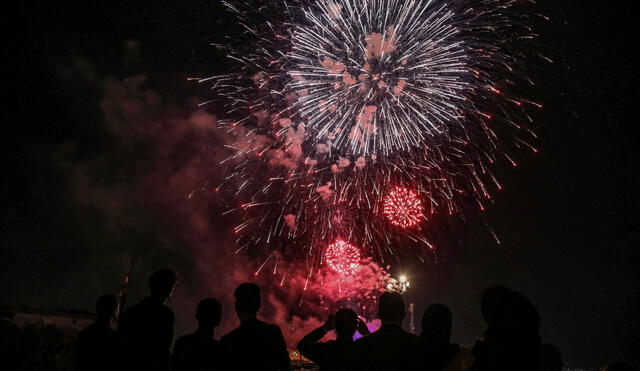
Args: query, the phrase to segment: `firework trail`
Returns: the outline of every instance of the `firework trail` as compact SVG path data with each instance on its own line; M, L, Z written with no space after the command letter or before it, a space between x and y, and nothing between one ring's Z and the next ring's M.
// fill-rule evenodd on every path
M435 253L428 234L429 224L438 223L438 215L452 215L474 209L483 211L494 190L501 189L497 173L510 166L516 166L514 153L522 149L536 152L529 110L541 107L515 93L520 86L533 85L524 72L530 58L536 57L527 42L536 36L530 27L536 17L533 1L493 0L287 0L270 2L238 1L225 3L237 19L242 32L231 33L228 45L218 45L236 65L229 74L200 79L212 85L213 100L225 105L228 119L219 121L224 128L237 136L229 160L236 164L222 187L234 195L227 212L239 215L243 221L236 226L238 249L263 258L258 271L273 261L273 252L305 263L309 277L326 268L346 272L355 255L370 257L382 263L401 252L396 246L409 246L410 251L420 256ZM349 247L344 259L336 262L334 250Z

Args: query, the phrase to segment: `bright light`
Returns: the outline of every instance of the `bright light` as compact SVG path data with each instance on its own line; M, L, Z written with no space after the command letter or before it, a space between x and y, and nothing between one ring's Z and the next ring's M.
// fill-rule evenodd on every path
M395 278L390 278L389 282L387 286L387 290L391 292L405 293L410 287L410 283L406 275L400 275L397 279Z

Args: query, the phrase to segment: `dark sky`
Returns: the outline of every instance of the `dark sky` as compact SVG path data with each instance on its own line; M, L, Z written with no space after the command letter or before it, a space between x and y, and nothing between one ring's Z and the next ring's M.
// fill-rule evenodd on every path
M522 164L505 179L505 186L486 215L503 242L498 247L481 224L463 224L451 239L451 254L439 264L402 267L415 279L410 297L420 308L436 299L450 304L455 313L455 338L468 344L483 330L477 303L484 287L502 282L522 291L537 304L541 314L543 339L558 345L571 366L595 368L614 358L640 363L640 204L637 99L636 41L632 34L637 23L629 1L615 5L603 0L541 1L540 8L553 19L540 27L542 49L557 62L534 70L533 77L539 82L544 108L537 119L541 141L541 154L523 158ZM24 5L10 14L21 26L10 30L4 58L15 64L4 72L10 82L3 84L6 104L2 128L3 148L0 271L0 304L91 310L95 295L114 290L127 266L131 250L143 258L139 275L143 277L153 266L170 263L186 272L194 263L185 240L160 238L155 227L112 230L113 218L91 203L83 202L75 178L85 168L102 190L113 184L135 184L136 171L155 160L148 158L129 159L131 148L145 147L144 140L122 146L100 107L109 81L145 73L148 85L181 113L193 108L189 98L203 93L184 83L185 77L224 70L226 62L207 47L228 25L217 1L157 1L70 2ZM157 222L160 218L135 210L130 225ZM140 298L145 285L134 285L132 297ZM225 233L224 225L218 225L215 233Z

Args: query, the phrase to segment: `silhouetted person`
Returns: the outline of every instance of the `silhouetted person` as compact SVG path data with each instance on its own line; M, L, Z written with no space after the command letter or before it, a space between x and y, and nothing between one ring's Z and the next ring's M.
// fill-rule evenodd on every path
M495 371L519 369L525 371L561 371L562 367L561 356L557 348L551 345L542 343L539 333L539 326L540 320L537 310L529 300L520 293L502 286L486 290L483 294L481 303L483 316L488 325L481 340L477 341L471 352L476 359L471 370L476 371L490 370Z
M369 331L363 321L359 319L355 312L350 309L343 308L338 311L335 316L331 314L324 325L316 329L308 334L298 343L297 347L301 354L318 365L321 371L344 371L352 369L354 360L354 346L353 337L356 330L362 335L368 335ZM336 340L332 340L325 342L319 342L328 332L335 329L336 333Z
M123 367L128 370L170 370L170 348L173 338L174 312L165 305L172 295L178 279L176 273L170 269L162 269L153 273L148 281L151 296L128 308L120 317L118 329L118 333L122 341L124 362Z
M378 370L385 371L415 370L418 356L418 347L421 343L420 338L403 330L401 324L405 316L405 305L400 293L383 293L379 299L378 314L382 324L379 330L356 341L355 345L356 359L355 370L372 371Z
M239 327L222 337L221 346L224 356L225 370L252 371L256 370L267 371L288 371L290 367L290 360L286 344L281 331L278 326L260 321L256 317L261 305L260 287L253 283L243 283L237 287L234 293L236 314L241 322Z
M422 329L421 336L424 341L425 350L422 354L423 358L423 367L427 370L432 371L437 371L444 370L448 371L465 370L468 362L469 350L454 343L450 342L452 326L452 313L448 307L440 303L436 303L429 306L426 310L422 318Z
M115 331L112 327L117 314L118 308L117 298L112 295L104 295L98 299L96 305L97 319L90 325L81 331L76 341L75 366L75 371L94 370L113 370L117 365L116 361L118 345L117 336Z
M198 304L196 312L196 318L198 322L198 328L194 333L178 338L174 346L174 350L172 356L172 371L208 371L221 369L219 362L221 356L219 342L214 339L215 328L220 324L221 316L221 305L216 299L208 298L203 300Z

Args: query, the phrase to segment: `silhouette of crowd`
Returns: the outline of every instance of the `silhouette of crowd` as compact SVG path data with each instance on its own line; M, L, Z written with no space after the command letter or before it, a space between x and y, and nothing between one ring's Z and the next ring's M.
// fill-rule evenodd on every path
M328 316L324 324L303 337L297 345L299 352L318 366L321 371L411 371L415 370L436 371L504 371L559 371L563 369L560 352L555 346L542 342L539 333L540 318L534 305L520 292L502 286L486 289L481 300L481 311L487 326L483 334L470 349L451 342L453 315L445 304L435 303L427 308L422 318L420 336L412 334L402 328L406 306L400 293L386 292L378 299L378 316L382 326L372 334L363 320L351 309L343 308ZM195 332L176 339L172 352L174 312L166 305L179 279L173 270L163 269L153 273L148 280L150 296L130 307L118 316L118 303L115 296L101 296L97 302L97 319L77 336L75 370L164 370L287 371L292 369L289 351L279 326L261 321L256 317L261 307L261 289L255 283L243 283L234 290L235 309L240 325L217 341L214 337L222 317L221 303L216 299L206 298L198 304L195 315L198 325ZM603 367L604 371L625 371L638 369L623 363L615 362ZM335 332L335 340L321 341L331 331Z

